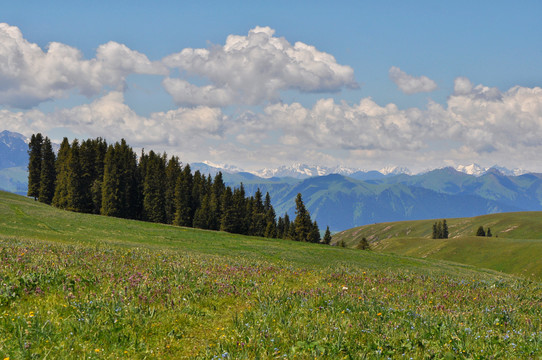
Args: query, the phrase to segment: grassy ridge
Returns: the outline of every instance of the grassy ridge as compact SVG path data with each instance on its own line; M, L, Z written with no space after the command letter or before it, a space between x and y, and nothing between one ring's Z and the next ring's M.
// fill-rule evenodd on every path
M537 283L457 264L285 241L254 238L65 212L10 194L0 193L0 357L21 358L201 358L267 359L276 358L443 358L519 358L534 357L542 354L542 287Z
M542 276L542 264L539 260L542 256L542 212L518 212L487 215L470 218L447 219L451 239L436 240L431 239L433 220L411 221L370 225L347 230L334 236L334 242L344 240L348 246L355 246L364 236L373 243L373 249L382 252L416 257L447 260L495 270L540 280ZM486 229L490 227L494 237L488 238L473 236L480 225Z

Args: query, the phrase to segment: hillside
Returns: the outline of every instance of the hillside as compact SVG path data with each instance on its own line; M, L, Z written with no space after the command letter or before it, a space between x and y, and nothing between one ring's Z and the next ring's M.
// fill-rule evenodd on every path
M424 357L531 357L539 353L542 340L539 285L506 275L457 264L281 240L265 239L61 211L17 195L0 192L0 337L0 355L4 358L44 358L53 354L58 358L191 358L198 359L229 358L242 359L263 358Z
M369 225L351 229L339 233L334 236L333 242L345 241L347 246L355 247L364 236L372 243L372 248L378 252L399 254L415 257L437 259L457 262L538 279L542 279L542 265L539 260L542 255L542 212L517 212L486 215L472 218L457 218L447 219L450 235L449 239L431 239L433 220L394 222ZM492 238L474 236L479 226L491 228Z

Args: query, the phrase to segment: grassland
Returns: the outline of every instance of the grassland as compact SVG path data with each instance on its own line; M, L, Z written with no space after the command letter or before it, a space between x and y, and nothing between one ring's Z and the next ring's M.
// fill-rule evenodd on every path
M450 239L431 239L433 220L410 221L369 225L348 230L334 236L336 242L344 240L347 245L354 247L364 236L372 243L372 247L375 251L418 257L452 261L491 269L534 279L538 281L542 279L542 212L518 212L514 213L493 214L470 218L447 219L450 233ZM480 225L490 229L494 236L490 238L473 236Z
M209 359L336 358L538 358L542 353L542 286L537 282L455 263L278 240L262 239L60 211L16 195L0 193L0 357L13 359L74 358L106 359L181 358Z

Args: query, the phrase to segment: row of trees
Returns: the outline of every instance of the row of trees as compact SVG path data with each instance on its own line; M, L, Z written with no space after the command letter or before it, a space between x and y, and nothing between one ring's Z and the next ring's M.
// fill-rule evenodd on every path
M202 175L199 171L193 173L187 163L184 167L176 156L168 158L166 154L142 151L140 158L124 140L109 145L101 138L84 140L81 144L76 138L71 144L65 137L56 157L49 139L39 134L32 135L29 147L29 174L28 195L40 201L66 210L205 229L218 230L247 235L290 239L298 241L321 242L318 224L311 219L300 194L296 196L296 217L292 222L287 214L277 219L268 192L264 197L259 188L253 196L246 196L243 184L233 189L225 184L221 172L214 177ZM326 234L330 236L328 227Z
M444 220L436 222L433 225L432 238L435 239L447 239L449 236L449 232L447 223L445 219Z

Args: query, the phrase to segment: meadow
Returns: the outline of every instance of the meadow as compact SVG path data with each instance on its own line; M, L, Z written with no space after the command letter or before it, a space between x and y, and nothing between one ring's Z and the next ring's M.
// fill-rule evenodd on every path
M182 359L284 359L445 358L483 359L498 358L539 358L542 354L542 285L536 281L455 263L281 240L256 238L61 211L13 194L0 193L0 357L12 359Z
M492 269L538 281L542 280L542 264L539 260L542 256L542 212L517 212L486 215L469 218L459 218L447 219L450 235L450 239L432 239L432 225L436 220L429 220L394 222L369 225L347 230L333 236L336 242L344 240L347 246L355 247L363 237L370 241L373 250L384 253L389 253L431 259L447 260L479 267ZM482 237L474 236L480 225L486 230L490 227L493 237Z

